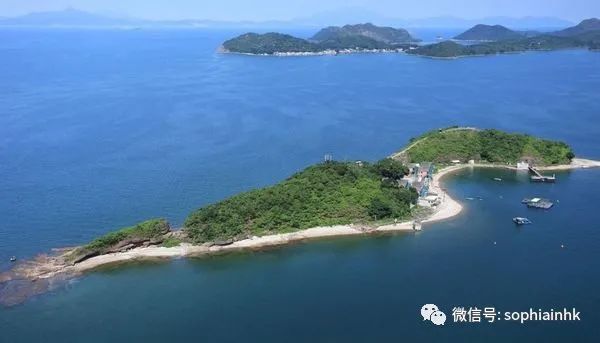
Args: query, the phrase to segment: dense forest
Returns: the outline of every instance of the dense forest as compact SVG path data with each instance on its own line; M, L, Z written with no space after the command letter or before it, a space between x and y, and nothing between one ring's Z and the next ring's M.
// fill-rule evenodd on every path
M546 165L567 164L575 156L569 146L562 142L546 140L523 134L508 133L496 130L448 129L428 133L412 141L417 143L410 147L404 154L410 162L428 161L439 162L449 162L456 159L464 161L471 159L503 164L508 163L513 164L521 160L528 160L538 165Z
M417 197L416 190L398 187L398 180L409 171L398 161L385 159L374 164L331 162L314 165L273 186L240 194L215 204L204 207L191 214L185 223L185 229L189 237L196 243L300 230L320 226L367 222L389 218L407 218L410 214L410 205L416 203Z

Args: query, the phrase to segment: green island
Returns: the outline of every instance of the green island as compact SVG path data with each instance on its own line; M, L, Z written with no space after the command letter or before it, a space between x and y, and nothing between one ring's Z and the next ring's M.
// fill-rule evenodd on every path
M194 245L227 245L254 237L296 232L310 228L352 224L369 225L380 225L399 220L409 220L423 213L423 208L417 205L421 192L405 182L415 163L427 162L442 165L449 164L456 160L474 160L481 164L511 165L524 160L538 166L568 165L575 156L572 150L566 143L547 140L523 134L503 132L499 130L453 127L428 132L411 140L404 150L372 164L360 161L345 162L327 161L313 165L272 186L245 192L199 209L190 214L181 230L172 231L165 219L154 219L107 234L71 251L68 260L74 264L99 255L126 251L139 247L157 246L174 247L183 242Z
M294 54L330 54L344 52L383 50L402 50L414 45L418 40L414 39L406 30L387 27L381 27L369 23L365 24L349 25L341 27L328 27L321 30L309 39L304 39L285 34L271 32L265 34L247 33L224 42L221 49L223 52L259 55Z
M595 50L600 43L600 19L593 18L582 21L579 25L559 31L541 34L535 34L531 36L499 26L477 26L456 37L456 39L481 40L490 42L468 45L460 44L454 41L446 41L434 44L421 46L406 52L410 54L430 57L449 58L468 56L476 56L531 51L547 51L563 49L584 48Z
M440 58L452 58L468 56L478 56L531 51L547 51L563 49L584 48L594 51L600 48L600 19L592 18L584 20L577 25L563 30L543 33L535 31L515 31L500 25L477 25L457 36L452 40L426 45L417 45L418 39L414 38L404 29L377 26L369 23L363 24L324 28L308 39L304 39L280 33L268 33L264 34L246 33L223 43L221 51L227 53L237 53L255 55L271 55L288 56L333 54L363 52L405 52L412 55ZM474 44L461 44L461 40L478 42Z
M501 25L492 25L478 24L464 32L454 37L454 39L458 40L477 41L493 41L513 39L519 39L525 37L526 33L512 30Z

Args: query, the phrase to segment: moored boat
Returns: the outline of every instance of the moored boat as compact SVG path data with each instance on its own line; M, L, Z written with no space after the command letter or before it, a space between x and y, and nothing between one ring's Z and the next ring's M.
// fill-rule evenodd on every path
M516 217L512 219L515 224L520 225L525 225L532 224L532 223L528 218L522 217Z

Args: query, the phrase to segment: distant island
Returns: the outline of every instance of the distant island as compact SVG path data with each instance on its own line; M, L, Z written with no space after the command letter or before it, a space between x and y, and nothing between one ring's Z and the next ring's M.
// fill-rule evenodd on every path
M490 26L478 25L457 36L456 39L468 40L491 41L470 45L466 45L451 41L446 41L435 44L422 46L406 52L410 54L432 57L449 58L468 56L487 55L516 52L535 51L547 51L574 48L587 48L591 50L597 49L600 44L600 19L593 18L582 21L579 25L559 31L541 34L535 34L513 31L501 26Z
M426 45L418 45L419 40L413 37L404 29L377 26L370 24L347 25L342 27L329 27L321 30L308 40L274 32L265 34L247 33L224 42L220 49L221 52L255 55L292 56L356 53L361 52L403 52L413 55L442 58L451 58L467 56L476 56L529 51L547 51L574 48L586 48L592 50L598 50L600 46L600 19L592 18L583 21L577 25L560 31L545 33L534 31L515 31L500 25L486 25L480 24L458 35L452 40ZM467 41L478 42L475 44L463 44L458 41Z
M285 244L313 238L404 231L420 230L423 223L446 219L461 213L462 206L448 195L441 185L441 179L448 174L465 167L488 167L515 168L516 162L525 161L541 170L600 167L600 161L575 159L573 151L567 144L526 135L473 128L451 127L432 131L411 140L404 149L375 163L359 161L334 161L329 157L323 162L311 166L272 186L245 192L192 212L186 220L183 228L174 231L165 219L153 219L103 235L82 246L57 250L54 255L42 255L33 260L18 263L13 270L0 274L0 284L17 282L16 286L3 288L17 291L0 294L0 304L11 305L46 290L54 277L68 278L103 265L139 259L207 255L243 249L254 249Z
M350 53L355 52L369 52L402 51L414 46L418 40L412 37L406 30L387 27L380 27L366 22L366 24L348 25L341 27L328 27L321 30L309 39L303 39L280 33L269 33L263 34L247 33L224 42L221 48L221 52L257 55L304 55Z
M511 30L501 25L489 25L479 24L453 38L457 40L478 41L492 41L514 39L520 39L525 37L525 34L523 33Z

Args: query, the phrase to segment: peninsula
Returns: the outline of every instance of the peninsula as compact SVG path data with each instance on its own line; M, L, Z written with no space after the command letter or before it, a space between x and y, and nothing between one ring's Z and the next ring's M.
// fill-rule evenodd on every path
M567 144L526 135L473 128L451 127L432 131L414 139L402 150L373 164L361 161L337 162L327 158L324 162L311 166L272 186L249 191L199 209L190 214L182 229L173 230L165 219L153 219L107 234L79 247L61 249L50 255L41 255L33 260L18 263L13 270L0 274L0 304L13 305L46 290L54 279L69 278L104 265L141 259L208 255L244 249L257 249L322 237L375 234L388 232L421 230L421 224L453 217L461 212L462 206L445 192L441 184L442 178L452 172L467 167L513 167L517 162L525 160L541 169L566 169L600 167L600 162L575 158L572 150Z

